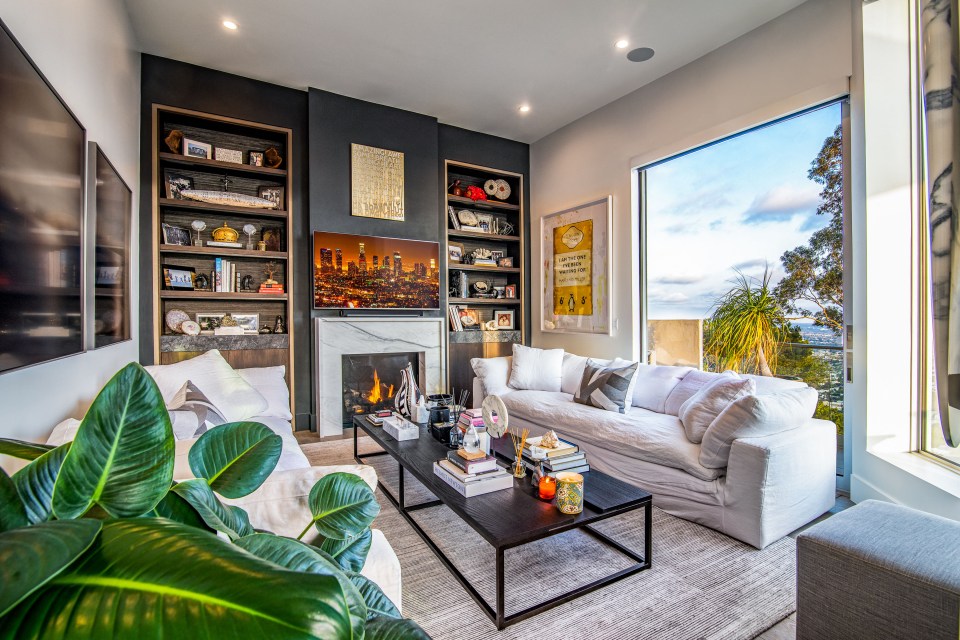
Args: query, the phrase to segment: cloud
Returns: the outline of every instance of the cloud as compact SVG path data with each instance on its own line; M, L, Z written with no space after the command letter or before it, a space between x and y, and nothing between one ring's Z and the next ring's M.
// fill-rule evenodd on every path
M765 268L770 265L770 261L765 258L757 258L735 263L732 268L739 271L745 271L755 269Z
M681 304L687 302L690 298L686 295L679 292L659 292L655 294L651 293L648 299L665 304Z
M664 276L656 279L655 282L662 284L675 285L688 285L703 281L706 276L699 274L671 274L673 275Z
M746 224L758 224L787 221L797 214L807 212L816 208L819 203L819 192L817 186L811 182L802 186L791 184L782 184L756 197L743 216L742 222Z

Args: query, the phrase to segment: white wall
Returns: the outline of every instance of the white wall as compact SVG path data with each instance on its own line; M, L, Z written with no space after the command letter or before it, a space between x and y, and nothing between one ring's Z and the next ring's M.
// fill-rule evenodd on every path
M133 203L138 202L140 60L131 27L121 0L89 0L82 2L47 0L0 0L0 17L87 130L88 140L97 142L133 191ZM81 417L99 389L121 366L138 359L137 325L138 293L134 287L131 300L133 340L116 345L0 375L0 436L43 441L57 422L67 417ZM131 282L137 283L138 249L133 243ZM139 237L134 216L133 238ZM6 458L3 466L10 469L11 462Z
M843 0L809 0L805 4L678 70L578 120L531 145L531 163L532 339L535 346L564 348L575 353L600 357L638 356L640 347L638 222L630 168L657 160L845 93L852 67L850 3ZM613 194L612 318L615 326L613 337L544 333L540 331L542 272L539 264L541 216L608 195Z

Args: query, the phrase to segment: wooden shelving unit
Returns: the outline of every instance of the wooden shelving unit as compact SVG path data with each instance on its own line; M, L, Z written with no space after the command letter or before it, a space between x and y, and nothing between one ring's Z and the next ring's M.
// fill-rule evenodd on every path
M293 410L293 335L290 324L293 317L292 293L294 274L292 248L292 226L293 214L291 156L292 133L290 129L155 104L152 110L152 186L153 218L154 354L156 363L171 364L216 347L232 365L240 367L285 365ZM266 279L263 270L269 261L280 266L274 278L284 285L284 294L262 294L256 291L214 291L211 284L206 290L165 289L163 274L164 266L187 268L210 277L218 258L231 261L241 276L251 275L255 289ZM227 340L210 334L190 337L172 333L164 321L167 311L180 308L193 318L198 314L259 314L259 326L273 327L279 316L287 332L273 341L256 334ZM177 198L177 193L167 185L171 178L188 178L194 189L235 192L258 197L260 188L283 188L283 196L278 210L219 205ZM208 246L213 231L225 224L240 233L238 241L246 245L247 237L242 230L246 223L258 228L252 242L258 242L266 229L280 237L280 250L260 251L255 249ZM169 149L164 141L173 128L182 131L185 138L220 148L242 151L243 165L214 159L187 156ZM275 147L283 160L278 168L249 165L250 151L264 153L268 147ZM163 243L162 223L189 231L191 240L189 245ZM195 219L207 224L200 236L201 246L195 246L196 232L190 226Z
M447 300L449 306L474 310L482 324L494 319L497 310L512 311L514 315L512 328L491 330L466 329L462 331L450 331L448 335L448 387L471 389L473 373L468 361L474 357L492 357L512 354L512 344L525 342L524 265L524 192L525 180L522 174L447 159L445 163L447 192L444 210L447 246L454 244L463 246L463 255L466 260L477 249L496 251L513 260L513 266L508 267L447 262L450 295ZM488 195L488 200L477 201L450 193L450 186L459 179L461 187L476 186L483 189L485 182L491 179L506 180L512 191L505 202ZM464 209L486 217L491 216L496 220L495 228L506 222L513 228L508 234L456 229L450 214L452 208L454 216ZM500 298L480 297L472 285L479 281L486 282L489 291L509 286L515 289L516 298ZM458 288L456 284L464 280L467 286Z

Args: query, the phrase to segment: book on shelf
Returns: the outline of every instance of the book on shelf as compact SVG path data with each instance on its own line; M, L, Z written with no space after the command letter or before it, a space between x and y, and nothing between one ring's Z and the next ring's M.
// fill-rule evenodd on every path
M460 230L461 226L457 215L453 207L448 205L448 211L451 221L454 230Z
M433 467L435 475L456 491L465 497L472 497L514 487L514 477L507 472L491 474L490 478L468 483L463 482L438 462L434 462Z
M240 242L225 242L211 241L207 241L206 245L212 247L235 248L242 248L243 246Z
M538 446L541 440L541 436L528 438L524 446L524 452L533 458L552 458L559 457L579 452L579 447L572 443L560 439L558 447L549 449Z
M262 294L274 294L279 295L285 293L284 288L282 284L261 284L259 288L258 292Z
M467 460L458 455L456 451L450 451L447 455L447 459L458 468L465 473L480 473L497 469L496 458L488 454L482 458L475 460Z
M478 226L461 225L459 230L463 231L478 232L485 232L482 228Z
M464 330L460 318L460 313L458 305L448 305L448 313L451 327L451 331L458 332Z

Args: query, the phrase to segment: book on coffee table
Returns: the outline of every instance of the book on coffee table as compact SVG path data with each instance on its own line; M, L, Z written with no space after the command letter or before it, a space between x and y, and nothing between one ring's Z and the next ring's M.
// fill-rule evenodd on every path
M467 483L463 482L441 465L442 461L433 463L434 474L463 496L470 497L512 488L514 484L514 477L507 473L493 473L489 479L482 479Z
M447 459L466 473L477 473L494 470L498 468L495 457L490 455L486 455L481 458L473 460L466 460L455 451L452 451L447 454Z

